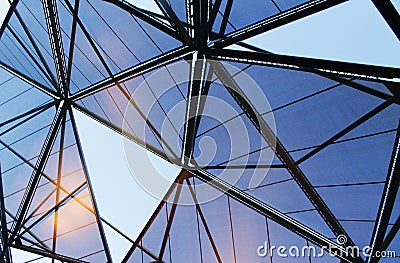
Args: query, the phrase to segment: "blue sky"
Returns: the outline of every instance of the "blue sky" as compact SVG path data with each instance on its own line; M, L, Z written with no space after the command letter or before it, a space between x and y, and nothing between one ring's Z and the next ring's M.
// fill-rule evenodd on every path
M291 24L250 39L247 42L276 53L322 58L381 65L394 66L400 66L400 43L388 27L370 1L362 0L351 0L349 2ZM147 167L141 167L134 171L130 171L125 161L122 138L117 134L99 124L81 113L76 112L76 116L86 159L88 166L100 212L102 216L130 235L132 239L136 237L156 206L159 201L148 194L138 186L131 173L148 173ZM113 234L106 228L106 230L114 261L118 262L122 255L127 251L129 244ZM178 168L159 160L156 165L170 177L174 176L179 172ZM37 257L24 252L13 252L14 262L22 262ZM140 7L158 12L154 3L143 0L139 1L131 0ZM8 5L7 0L0 0L0 22L4 18ZM394 0L394 4L400 7L400 0ZM137 146L137 151L145 154L144 150ZM51 262L47 260L38 260L37 262Z
M283 54L339 60L360 63L372 64L388 66L400 66L400 43L395 36L374 6L372 1L358 0L350 0L350 1L325 11L319 14L307 17L298 22L292 23L247 40L246 42L262 47L270 51ZM396 0L397 5L400 1Z

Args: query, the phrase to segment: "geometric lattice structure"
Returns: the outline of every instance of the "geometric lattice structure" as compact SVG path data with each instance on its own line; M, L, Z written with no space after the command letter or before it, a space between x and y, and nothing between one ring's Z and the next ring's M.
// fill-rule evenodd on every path
M266 241L267 247L312 245L325 248L323 258L290 258L294 262L396 262L392 259L346 253L346 248L370 246L372 255L377 251L396 250L399 256L400 199L398 191L400 182L400 105L400 68L379 66L274 54L245 42L250 38L346 2L342 0L258 0L254 1L234 0L153 0L157 13L117 0L42 0L13 0L0 31L0 68L1 256L2 262L12 262L11 249L19 249L61 262L114 262L104 227L112 229L118 237L130 243L130 249L124 253L123 262L282 262L278 255L260 258L256 249ZM101 216L86 165L75 117L76 109L169 162L179 156L185 163L196 159L202 138L212 137L218 148L215 158L200 169L190 169L184 163L176 180L138 237L129 236ZM145 99L157 103L149 114L145 114L145 103L133 94L154 70L165 69L176 61L188 61L188 84L175 86L161 97L155 97L151 85L147 85ZM162 134L162 124L168 117L167 112L181 101L186 103L186 111L182 113L183 128L170 123L181 148L179 152L164 146L170 143ZM238 123L244 123L250 143L239 156L229 159L223 150L243 143L239 141L227 142L224 127ZM267 113L251 99L251 93L222 62L240 69L256 81L272 109ZM400 16L390 0L371 1L400 41ZM215 97L236 109L236 114L227 117L222 124L200 115L205 110L223 111L223 106L211 108L206 97ZM211 191L223 191L220 197L207 203L200 203L196 185L204 184ZM124 111L130 106L137 117L126 130ZM234 186L219 175L223 172L234 177L239 170L244 173ZM248 189L250 177L262 174L262 181L253 189ZM177 204L183 192L196 204L191 206ZM276 154L271 163L265 164L261 161L268 152ZM267 119L272 113L277 131L270 128ZM201 62L206 60L216 60L214 68ZM166 81L174 82L173 73ZM345 237L344 242L335 238L339 236ZM221 85L214 84L219 78Z

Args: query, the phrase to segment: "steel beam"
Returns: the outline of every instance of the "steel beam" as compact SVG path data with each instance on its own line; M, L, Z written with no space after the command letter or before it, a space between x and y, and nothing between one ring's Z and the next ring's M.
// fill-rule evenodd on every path
M388 94L381 91L376 90L366 85L361 84L349 79L337 76L336 74L323 73L316 71L315 72L311 71L311 72L323 77L330 79L334 81L350 87L355 89L369 94L376 97L386 100L390 99L392 96ZM242 42L238 42L237 45L250 50L252 51L265 53L270 54L274 54L270 52L261 48ZM400 99L396 98L394 102L394 103L399 104L400 104ZM391 85L396 84L398 83L386 83L386 85ZM396 86L399 90L400 93L400 89Z
M65 139L66 119L64 119L61 127L60 136L60 140L58 157L57 178L57 183L55 191L56 191L56 198L55 203L57 204L61 203L60 197L61 191L62 168L63 168L64 147ZM56 251L57 241L58 230L59 214L59 206L57 206L54 217L53 234L52 250L55 254Z
M25 251L39 255L49 258L55 259L61 261L61 262L76 263L87 263L87 261L85 261L68 257L60 255L59 254L48 251L37 249L29 246L21 245L23 244L16 245L18 244L12 244L11 247L21 250Z
M105 125L136 143L148 150L149 150L156 154L160 157L167 161L169 161L168 157L154 149L150 149L142 142L133 136L128 135L123 133L121 129L110 123L98 116L97 115L96 119ZM161 202L141 233L135 243L130 249L122 261L124 263L128 262L131 255L144 236L146 232L150 227L152 223L155 219L165 203L165 200L169 198L167 196L164 201ZM246 195L243 202L248 203L250 208L254 209L257 212L264 215L268 215L270 207L257 199L250 196ZM304 231L300 231L305 234L307 238L312 241L318 245L322 244L326 244L324 241L314 241L315 237L319 240L320 235L313 230L312 229L310 233L305 225ZM275 209L271 208L273 212L271 212L273 218L280 222L282 220L286 222L286 218L289 221L287 225L286 223L282 226L286 227L291 226L292 220L291 218L277 211L278 215L282 214L285 218L276 217ZM227 184L226 183L218 179L217 189L222 189L221 188L226 189L231 186L222 186ZM204 171L188 171L191 173L199 173L195 176L200 179L206 178L199 174L209 174ZM79 106L77 109L90 116L93 117L91 113ZM298 231L296 226L288 228L291 230L296 232ZM333 251L338 245L328 239L334 247ZM206 177L207 181L216 182L210 177ZM166 194L171 195L173 188ZM234 195L237 189L231 193ZM240 198L240 195L237 195L237 198ZM304 225L299 223L301 227ZM213 186L215 186L211 183L208 183ZM247 200L248 197L251 200ZM260 207L264 207L261 210ZM310 239L310 235L312 236Z
M115 226L103 218L101 218L102 222L104 223L120 235L128 241L133 244L136 242L133 240L119 229ZM145 253L155 260L157 260L158 256L153 253L148 249L142 245L140 244L138 244L137 247L143 251Z
M55 105L55 102L53 101L50 102L43 105L27 111L19 115L9 119L0 123L0 128L15 121L30 115L38 112L42 112L45 111ZM0 134L1 136L2 134L2 133Z
M1 167L1 162L0 165L0 213L1 233L1 255L0 259L2 263L4 259L6 263L10 263L11 261L11 257L9 247L8 233L6 219L6 211L4 199L3 182L2 172Z
M396 136L393 149L390 163L382 196L377 216L375 221L374 230L372 235L370 244L372 257L368 257L367 260L368 263L374 263L378 262L380 258L375 256L377 251L382 247L389 222L396 199L400 184L400 130L397 130ZM400 129L400 120L397 128Z
M160 133L152 123L147 117L137 104L130 96L126 90L119 84L117 84L118 89L120 90L123 95L127 100L135 109L140 116L145 122L150 129L151 131L168 150L173 156L174 159L178 160L178 156L177 155L173 150L171 146L165 140Z
M28 230L29 235L33 237L36 241L37 242L34 242L28 241L39 246L46 250L49 250L50 252L50 248L36 235L33 232L29 231ZM16 219L7 209L6 211L7 215L13 220L17 220ZM26 229L23 225L22 228L22 229ZM26 237L20 237L23 239Z
M19 2L19 0L15 0L11 3L6 15L0 28L0 38L2 37L5 30L8 25L9 22L16 9L16 7Z
M209 18L209 32L212 32L212 29L214 25L214 23L219 12L220 7L222 2L222 0L215 0L211 9L211 10Z
M101 62L103 66L106 70L110 77L114 77L113 76L112 72L107 63L103 57L93 39L78 15L78 10L75 10L72 6L69 0L66 0L65 2L69 10L73 15L73 16L80 27L84 35L88 41L93 50ZM51 0L46 0L49 1L53 1Z
M21 39L19 35L9 26L7 26L8 31L10 32L15 39L27 54L32 61L33 61L36 66L48 81L54 85L52 86L56 85L56 83L54 77L55 76L51 76L48 71L46 71L33 55L26 45L25 44Z
M240 62L259 65L264 65L303 71L314 72L329 73L346 77L353 77L371 80L388 80L400 78L400 69L396 68L370 65L357 64L348 62L343 62L309 58L273 54L271 53L254 52L223 49L224 50L210 49L207 52L210 57L219 60L224 60L236 62Z
M181 40L184 45L191 45L191 41L188 32L183 25L175 13L167 0L155 0L156 3L164 15L166 17L167 17L173 28L175 28L178 33Z
M117 6L128 12L134 16L140 19L159 30L180 41L182 41L182 40L177 31L166 24L161 22L161 21L154 19L151 15L147 14L141 9L124 0L104 0L102 1L108 2ZM164 19L168 19L165 16Z
M382 243L381 248L380 246L379 251L386 251L393 240L396 236L399 231L400 227L400 214L391 228L389 232Z
M316 231L308 227L288 216L248 194L229 184L223 180L205 171L199 170L188 170L187 172L191 173L197 178L203 181L213 187L223 192L232 198L260 214L265 216L302 237L323 248L330 253L336 253L337 256L341 258L346 262L357 262L354 258L349 255L345 249L330 239L322 235Z
M16 237L21 228L23 222L29 209L29 208L38 185L52 148L55 141L63 118L66 113L67 107L63 100L59 105L53 121L51 125L44 144L42 149L37 160L34 171L33 171L28 183L20 205L16 215L17 220L12 224L10 237L9 238L12 242L15 236Z
M22 231L21 231L16 238L21 237L35 226L44 220L49 216L55 211L56 211L62 206L66 204L68 200L72 198L76 195L77 195L84 190L84 186L86 185L85 181L84 183L82 183L69 194L66 196L52 207L45 212L41 216L28 226ZM27 223L25 219L24 224Z
M50 67L44 57L29 29L27 25L26 25L18 11L19 10L15 10L15 14L24 31L32 45L38 56L40 60L46 69L51 79L51 83L56 90L57 88L57 83L56 79L51 70Z
M393 94L396 99L396 103L397 101L397 104L400 99L400 83L395 83L389 82L391 83L385 83L386 88Z
M161 201L144 227L132 246L131 247L121 262L123 263L127 263L129 260L134 251L139 245L147 232L150 228L153 223L169 199L177 185L177 182L182 179L180 178L184 175L182 170L177 177L174 182L168 190Z
M64 97L68 96L66 69L65 57L63 45L62 40L61 28L60 27L58 13L56 0L42 0L43 9L45 14L48 33L51 45L54 62L56 69L58 81L58 86L60 90Z
M342 3L348 0L316 0L314 1L308 1L303 4L260 21L228 34L211 42L209 46L221 48L229 46L236 43L266 32L273 29L284 25L308 16L324 10Z
M4 142L0 140L0 144L1 144L8 150L18 158L24 162L26 164L33 169L36 169L34 165L28 160L22 156L17 152L5 143ZM74 196L73 197L76 202L77 202L90 212L93 213L95 212L90 208L83 202L79 199ZM58 184L49 176L43 172L42 171L42 175L47 181L55 186ZM71 194L70 193L67 189L61 186L60 187L61 191L62 191L67 195ZM16 219L13 220L16 221Z
M195 191L191 185L189 179L186 179L187 184L189 187L189 188L191 195L196 207L196 210L198 214L199 215L208 238L210 242L218 262L221 263L222 263L222 261L215 243L210 230L207 223L205 218L198 201ZM187 173L186 171L183 172Z
M25 226L26 223L30 221L29 220L35 216L35 215L44 204L51 198L54 192L56 192L56 188L55 188L49 192L48 193L46 197L41 201L39 205L37 205L35 209L27 216L22 225ZM40 185L37 187L39 188L42 186Z
M100 60L104 68L105 68L111 79L114 79L113 73L107 64L105 60L101 54L98 48L93 41L88 32L81 21L77 15L75 11L74 16L93 49ZM115 81L116 85L117 86L122 93L130 104L134 107L145 121L146 123L150 128L154 134L154 135L159 137L161 141L165 142L161 136L151 123L136 104L129 95L122 87L120 83L116 82ZM173 151L171 147L167 144L165 144L167 148L171 151L172 154L176 156ZM67 3L68 7L72 13L73 10L71 5L68 0Z
M179 60L194 52L188 47L180 47L156 57L140 63L113 76L105 79L76 93L71 97L73 101L77 101L114 85L117 83L122 82L146 73L150 71L172 63Z
M193 56L191 63L190 77L187 97L186 108L185 121L181 160L181 164L185 166L192 165L191 160L193 156L195 142L198 124L200 121L200 106L203 93L202 91L203 89L204 79L206 68L206 60L202 57L198 58L198 51Z
M384 19L398 39L400 42L400 16L398 12L395 7L390 0L372 0L372 1Z
M192 11L192 14L188 14L188 16L192 17L193 24L190 26L193 26L194 37L195 45L196 49L201 53L203 53L207 46L208 36L209 30L208 21L209 11L208 0L187 0L191 8L188 9Z
M221 63L213 64L216 75L220 78L222 83L233 98L243 110L263 138L274 150L281 162L287 166L287 170L289 171L293 178L330 228L336 235L344 234L349 237L345 245L354 246L353 242L349 236L330 210L316 190L314 189L309 181L302 171L296 164L294 160L279 140L266 122L262 119L253 106L249 104L250 100L246 98L245 94L240 87L229 74ZM360 257L356 258L356 262L360 262L363 260ZM272 145L274 141L276 145ZM241 94L236 93L241 91Z
M225 35L226 28L229 21L229 19L233 3L233 0L227 0L227 1L224 13L223 12L223 17L221 23L219 31L218 36L221 37Z
M171 229L175 214L180 195L182 187L181 181L177 186L177 187L174 198L174 202L173 202L171 210L169 214L169 218L167 222L167 226L166 226L165 230L158 257L158 260L161 261L165 252L165 250L169 236L170 230Z
M337 140L356 128L391 105L393 104L393 102L394 98L392 96L392 98L385 101L364 115L333 136L312 150L296 161L297 166L298 165L302 163L319 152L324 149L328 146L332 144Z
M139 138L125 131L121 128L107 120L98 115L75 103L73 104L74 108L91 118L105 126L110 129L114 131L128 139L140 146L156 155L165 160L169 161L172 157L165 155L167 154L144 141L143 141Z
M0 68L2 68L10 73L14 75L20 79L31 85L42 92L52 97L52 98L59 99L60 97L57 93L40 83L30 77L8 65L0 61Z
M76 34L77 24L77 20L75 16L73 16L72 20L73 18L71 29L71 33L69 49L68 62L66 70L66 75L67 87L68 93L70 93L71 75L72 73L73 61L75 46ZM74 10L77 14L78 13L80 2L80 0L75 0L74 7L73 11Z
M322 73L315 73L323 77L325 77L332 80L355 89L379 98L386 100L390 99L392 96L384 92L371 88L366 85L363 85L354 81L344 78L339 77L335 75ZM393 103L400 104L400 98L396 98Z
M219 170L224 169L222 170L229 169L254 169L273 168L287 168L287 166L283 164L273 164L269 165L257 164L251 165L253 164L246 164L244 165L220 165L206 166L205 165L204 170Z
M71 107L68 110L72 126L74 137L75 139L80 160L88 187L92 206L94 209L97 225L99 230L101 239L106 256L108 262L112 262L111 254L109 248L104 230L100 217L100 215L97 204L94 194L93 189L86 164L83 151L80 140L76 123L73 111Z

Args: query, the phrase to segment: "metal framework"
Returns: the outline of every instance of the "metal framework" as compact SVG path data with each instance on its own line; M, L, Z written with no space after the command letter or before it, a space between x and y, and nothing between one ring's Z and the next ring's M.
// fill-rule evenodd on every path
M257 35L346 2L342 0L320 0L308 1L287 9L228 33L234 1L182 0L185 7L186 21L176 13L176 8L167 0L154 0L161 11L161 15L142 9L124 1L114 0L101 1L139 20L145 25L166 35L179 42L178 47L142 60L129 67L114 69L111 64L112 59L86 26L80 10L86 1L50 0L42 1L48 39L39 39L25 22L26 11L21 11L25 1L14 0L11 5L0 31L0 41L7 33L12 36L45 80L41 80L5 59L0 60L0 67L48 97L49 101L0 121L0 136L7 135L30 120L50 110L56 110L38 157L31 160L14 149L12 144L0 139L1 146L32 170L16 213L8 211L5 195L3 189L7 188L0 173L1 262L12 262L11 247L63 262L88 262L85 258L103 253L105 262L113 262L103 225L109 226L132 244L122 262L128 262L135 251L139 250L156 262L166 262L170 233L179 205L174 203L170 208L159 251L152 251L141 242L156 219L167 206L166 201L162 201L136 240L127 235L101 217L93 191L80 140L73 110L78 110L164 159L170 161L168 154L139 137L126 131L118 124L84 106L81 102L103 92L107 92L116 87L138 112L157 140L167 146L175 159L181 158L182 171L176 180L178 187L172 186L164 198L179 201L182 184L189 186L192 199L197 202L194 180L201 180L213 188L225 192L230 210L230 200L234 200L262 216L275 222L306 240L336 255L343 262L378 262L380 257L362 257L349 253L345 248L355 246L355 242L315 186L310 181L307 173L303 171L302 164L385 110L391 106L400 104L399 84L395 82L400 78L400 68L376 66L274 54L243 42ZM243 63L253 66L268 67L311 73L338 83L329 89L344 85L380 100L380 104L298 158L289 150L266 122L260 121L261 112L244 97L246 93L222 64L215 64L215 68L207 71L206 59ZM213 73L220 79L231 97L265 142L272 148L281 164L263 165L246 164L242 165L223 164L205 167L199 170L190 170L198 136L201 118L212 83L211 78ZM141 110L125 86L127 81L144 76L150 72L183 59L191 59L189 81L187 85L185 122L181 153L174 153L150 119ZM310 202L334 235L346 235L346 243L339 243L286 213L213 175L213 171L243 169L284 169L292 177L283 181L293 180ZM102 249L89 255L64 255L57 252L61 211L71 201L75 201L92 215L101 240ZM399 148L399 126L396 130L396 137L377 215L370 243L373 252L387 249L398 233L400 222L400 217L391 222L400 183ZM77 38L83 38L105 71L104 77L73 93L73 72L77 70L74 60L79 50ZM84 179L75 189L68 189L62 186L63 169L68 163L65 152L68 128L71 132ZM400 40L400 16L390 0L371 0ZM198 224L202 225L217 262L224 262L202 206L196 203L195 209ZM54 223L51 245L34 234L34 227L50 217ZM34 203L35 195L44 180L54 188L40 204ZM62 32L62 16L58 13L62 5L71 15L70 32ZM45 168L57 147L57 174L53 176L46 174ZM56 203L37 215L54 193ZM89 202L80 201L79 194L88 191ZM372 83L386 85L389 92L376 89ZM11 21L19 21L22 30L17 31ZM242 51L230 49L235 44L244 47ZM46 51L43 43L47 43L51 49ZM63 43L66 39L64 35L68 35L68 43ZM51 68L52 59L56 69ZM25 34L27 39L22 38L20 34Z

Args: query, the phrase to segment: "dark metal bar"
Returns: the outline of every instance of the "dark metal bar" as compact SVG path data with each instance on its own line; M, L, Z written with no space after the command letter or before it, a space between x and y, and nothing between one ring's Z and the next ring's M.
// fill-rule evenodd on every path
M16 7L19 2L19 0L15 0L11 3L6 15L0 28L0 38L2 37L5 30L8 25L9 22L12 16L16 9Z
M122 261L122 263L127 263L130 257L138 246L149 229L161 211L161 210L167 202L168 198L169 199L177 185L176 183L179 181L182 175L183 171L181 171L177 177L174 182L168 190L163 199L159 204L148 221L147 222L145 226L135 241L135 242L131 247L125 256Z
M31 231L27 231L28 234L34 238L37 242L36 244L41 246L43 248L50 251L50 248L42 241L41 240L41 239L32 232ZM11 217L12 220L16 220L16 219L7 209L6 211L7 215L10 217ZM21 227L24 229L26 229L26 227L24 226ZM26 237L20 237L23 239Z
M182 185L183 184L179 183L176 190L174 198L174 202L172 205L171 211L170 212L169 217L162 242L159 253L158 260L162 260L165 250L165 248L167 244L167 239L168 241L170 231L174 217L177 206L179 200L180 192L181 194Z
M49 192L47 196L43 199L37 207L27 216L22 225L24 225L33 217L34 217L37 212L51 197L56 190L56 188L53 189L53 190ZM39 184L38 188L42 187Z
M0 210L1 233L1 241L2 239L1 246L1 256L0 260L3 261L4 258L6 263L12 262L10 260L10 254L8 236L7 232L6 214L5 209L6 211L4 199L3 182L1 166L1 162L0 164L0 206L1 212Z
M59 99L59 95L52 90L40 83L30 77L6 64L0 61L0 67L12 74L31 85L39 90L52 97L56 99Z
M167 26L167 27L172 29L172 28L169 23L167 18L162 14L157 13L154 11L148 10L144 8L136 7L139 10L143 13L147 15L148 15L154 19L155 19L161 23ZM119 0L122 1L126 1L124 0ZM108 0L104 0L106 1Z
M77 20L75 16L73 16L72 26L71 31L71 35L69 48L69 52L67 69L66 74L67 87L69 94L70 92L71 77L73 64L73 59L75 47L76 32L77 24ZM80 0L75 0L74 11L78 13L79 6L80 2Z
M380 247L379 251L386 251L389 246L393 240L396 236L400 228L400 214L390 230L386 237L382 243L381 247Z
M349 236L318 193L312 186L308 179L276 136L269 126L259 114L253 106L249 104L250 100L246 98L246 96L239 86L229 74L221 63L213 63L214 71L233 98L243 110L265 141L273 148L281 162L287 166L287 169L307 197L314 206L330 228L336 235L343 234ZM353 242L349 237L345 245L354 246ZM357 257L355 262L362 262L361 257Z
M202 95L200 99L199 105L198 116L197 125L195 130L196 138L199 136L198 131L200 123L201 118L204 111L204 109L207 98L212 81L213 71L210 69L205 80L205 84L203 85L201 93Z
M228 195L227 198L228 211L229 217L229 223L230 227L231 241L233 253L234 263L237 263L236 250L235 243L234 232L232 220L231 206L230 202L230 198Z
M167 25L155 19L151 16L145 13L139 8L133 5L128 2L121 0L103 0L105 1L113 4L123 9L136 17L137 17L161 31L180 41L182 41L178 32L173 29Z
M23 113L19 115L7 120L0 123L0 127L2 127L8 124L25 117L32 114L40 111L41 112L46 110L50 108L55 105L55 102L53 101L50 102L43 105L30 110Z
M129 95L127 92L121 85L117 83L117 85L119 89L128 101L135 109L141 117L145 122L155 136L162 142L164 146L168 149L175 159L178 159L178 157L171 147L170 146L167 141L164 140L164 139L159 132L152 123L147 117L136 103Z
M105 252L108 262L112 262L111 256L109 248L103 226L101 221L99 212L97 204L95 199L93 190L88 171L85 160L84 155L81 144L75 119L74 114L72 108L69 108L69 114L71 121L73 132L75 138L80 159L83 169L88 187L92 205L95 211L95 215L100 234Z
M90 44L106 70L112 79L114 78L113 74L111 70L104 59L99 50L93 41L83 24L78 17L76 13L75 12L74 16L84 33ZM158 132L147 118L139 108L132 100L128 93L124 90L120 84L116 82L116 86L117 85L119 89L123 94L131 105L135 107L135 108L139 113L145 121L155 135L159 137L164 143L166 143ZM168 144L165 144L166 146L176 158L176 155ZM72 13L72 10L73 12L71 5L67 2L68 6Z
M389 82L390 83L385 83L386 88L395 96L396 100L397 103L399 99L400 101L400 85L399 83Z
M316 73L319 75L335 81L347 86L369 94L376 97L386 100L390 99L392 96L386 93L376 90L365 85L360 84L354 81L339 77L335 75L323 73ZM400 104L399 99L397 99L394 101L396 104Z
M187 14L192 16L193 20L194 36L195 41L195 45L197 49L202 54L207 46L208 35L209 29L207 18L208 20L208 11L209 13L208 4L208 0L199 0L195 1L191 0L188 0L189 5L191 6L192 14Z
M34 63L39 69L49 82L54 84L54 79L51 78L48 72L44 69L43 68L33 55L28 48L17 34L10 26L7 26L8 31L9 31L19 44L31 59Z
M227 35L212 42L210 46L215 47L222 48L236 43L243 40L248 39L259 34L266 32L273 29L300 19L324 10L347 1L348 0L318 0L314 1L308 1L301 5L295 7L286 11L273 16L233 32Z
M40 60L46 69L52 81L51 82L51 83L56 90L57 88L57 82L55 77L53 74L51 69L40 50L29 29L27 25L26 25L18 11L19 10L15 10L15 14L23 29L28 38L36 52L39 57Z
M246 49L248 49L252 51L261 52L270 53L272 53L263 49L247 43L245 42L239 42L235 44Z
M93 50L94 51L101 62L103 66L111 77L112 79L113 75L113 74L107 63L101 54L98 48L95 43L90 34L87 30L83 23L79 17L77 11L79 10L74 10L69 0L66 0L65 2L68 8L73 15L82 31L89 43ZM53 1L51 0L46 0L49 1Z
M5 143L4 142L0 140L0 144L1 144L8 150L20 159L26 164L33 169L36 169L34 165L28 160L22 156L17 152ZM74 200L77 202L90 212L94 214L94 211L90 208L82 201L78 198L75 198L75 196L73 196ZM42 171L42 176L55 186L58 184L53 180L53 179L43 172ZM70 193L67 189L62 186L60 186L60 189L67 195L71 194ZM16 221L16 219L13 220Z
M62 40L61 29L60 29L57 5L55 0L42 0L42 3L46 19L47 29L48 27L48 33L51 45L54 62L56 69L58 80L59 89L66 98L68 94L67 84L66 67L64 50Z
M31 224L18 234L19 237L24 235L24 234L30 230L36 225L42 221L50 215L57 209L61 206L65 205L66 202L74 196L76 195L83 190L86 183L82 183L74 190L68 195L66 196L52 207L43 214Z
M191 185L189 179L186 179L186 181L189 187L189 189L196 207L197 212L199 215L210 242L216 257L219 263L222 263L222 261L215 243L212 236L211 232L208 226L205 218L198 201L195 193L192 186ZM187 173L186 171L183 172Z
M115 231L120 235L133 244L136 242L133 240L128 236L120 230L115 226L103 218L101 218L102 222L103 222ZM137 247L147 254L155 260L157 260L158 256L153 253L142 245L140 244L138 244Z
M312 229L308 227L268 205L262 202L250 195L229 184L217 177L205 171L199 170L188 170L188 172L215 188L223 192L232 198L255 211L271 219L277 223L308 240L332 253L336 253L337 256L342 258L346 262L357 262L346 250L336 243Z
M210 13L209 22L209 32L212 32L212 29L217 16L222 2L222 0L215 0Z
M75 103L73 104L75 108L89 117L90 117L107 127L128 139L149 151L162 158L165 160L170 160L170 157L166 155L167 154L163 152L149 144L143 141L139 138L125 131L121 128L98 115L94 113Z
M123 134L121 130L117 127L113 127L112 123L108 123L100 118L96 118L99 120L104 124L108 126L112 129L116 131L142 146L142 147L147 148L144 144L139 141L137 141L137 138L130 136L129 138L127 134ZM144 236L146 231L150 228L151 224L155 219L157 215L163 206L165 202L164 201L162 205L160 204L158 208L156 210L157 213L153 214L152 218L150 219L145 228L137 240L137 243L140 243L140 241L143 237ZM137 246L133 245L128 252L122 262L126 263L136 247ZM78 109L86 114L92 114L92 113L85 111L82 107L78 108ZM162 159L168 160L168 158L162 154L158 154ZM264 206L265 204L256 199L252 198L254 202L260 203ZM260 213L264 213L266 212L258 209L254 209L258 212ZM318 244L320 243L312 241L315 243ZM308 233L306 229L304 232ZM204 173L204 171L201 172ZM314 239L309 239L312 240Z
M95 44L89 34L89 33L84 26L77 15L77 13L74 13L74 17L76 18L77 22L81 28L89 42L91 46L102 63L104 67L110 76L111 79L114 79L113 73L107 64L96 45ZM128 93L124 90L120 84L120 83L116 82L116 84L125 97L131 105L135 107L135 108L146 122L149 126L153 133L157 136L163 141L162 137L161 136L151 123L152 122L149 122L147 118L136 104L135 101L134 103ZM66 1L67 5L71 12L73 12L72 7L69 2L70 1ZM173 151L171 147L167 144L166 143L166 147L170 150L172 154L176 156Z
M385 93L374 89L367 86L368 85L363 85L356 82L333 74L323 73L316 71L312 73L314 73L321 76L332 80L342 84L358 90L369 94L382 99L386 100L392 97L391 96L391 95ZM243 42L238 42L237 45L253 51L266 53L271 54L271 52L265 50ZM396 104L400 104L400 102L397 98L395 101ZM393 83L387 83L387 85L390 84L395 84Z
M51 151L53 145L55 141L63 118L66 112L66 104L62 101L58 107L57 111L39 156L34 170L28 183L23 197L19 208L16 215L17 220L12 224L11 231L10 240L13 240L17 235L20 230L21 225L25 218L31 203L34 195L36 191L37 186L39 182Z
M56 198L55 203L58 204L60 203L60 195L61 191L60 190L62 174L63 161L64 151L65 131L66 123L67 120L64 118L62 123L60 135L59 155L58 162L57 177L56 194ZM57 206L55 210L54 220L53 233L52 251L55 253L56 252L57 238L58 227L59 213L59 206Z
M400 149L400 132L398 129L396 136L393 149L390 163L382 196L379 208L375 222L374 228L370 243L372 257L368 257L367 260L368 263L375 263L379 261L380 257L376 257L376 252L382 247L389 222L396 199L400 184L400 157L399 153ZM400 129L400 120L397 128Z
M382 103L361 117L339 132L311 151L306 154L295 162L298 165L305 161L327 147L328 146L333 143L340 138L360 125L388 107L393 104L393 98L388 100L387 100Z
M383 79L385 80L390 79L400 78L400 68L395 68L351 63L318 59L298 57L284 55L280 55L269 53L243 51L223 49L223 50L210 49L206 52L213 58L237 62L243 62L253 64L285 68L296 70L329 73L349 77L349 76L366 79L372 79L376 80Z
M227 0L227 5L226 3L225 11L223 15L223 17L220 28L218 36L219 35L221 38L224 34L225 36L225 33L229 18L230 14L232 8L233 0Z
M390 27L395 35L397 36L398 40L400 40L400 16L395 7L390 0L372 0L375 6L381 14L382 16L386 21L386 22Z
M160 9L167 18L172 25L177 31L181 40L184 45L190 45L191 43L190 36L189 38L188 32L185 28L182 23L177 16L170 5L166 0L155 0L155 1Z
M198 126L200 119L199 112L199 108L202 95L202 90L206 68L206 61L203 57L198 58L198 52L193 54L193 59L191 62L190 78L187 97L185 122L182 149L181 162L184 166L191 165L191 161L194 149L195 142L196 136L196 130Z
M113 77L110 77L76 93L72 96L72 100L76 101L100 91L105 89L119 82L122 82L146 73L150 71L161 67L167 65L180 59L193 52L189 47L181 47L171 51L141 63L119 73L114 75Z
M51 252L43 250L38 249L20 244L19 245L15 244L12 244L11 247L25 251L39 255L49 258L50 258L62 261L60 262L77 263L86 263L86 261L83 261L81 260L68 257Z
M247 164L243 165L220 165L210 166L206 166L202 169L207 170L212 170L231 169L254 169L261 168L259 169L266 168L287 168L287 166L283 164L273 164L269 165L255 164L254 165L250 164Z

